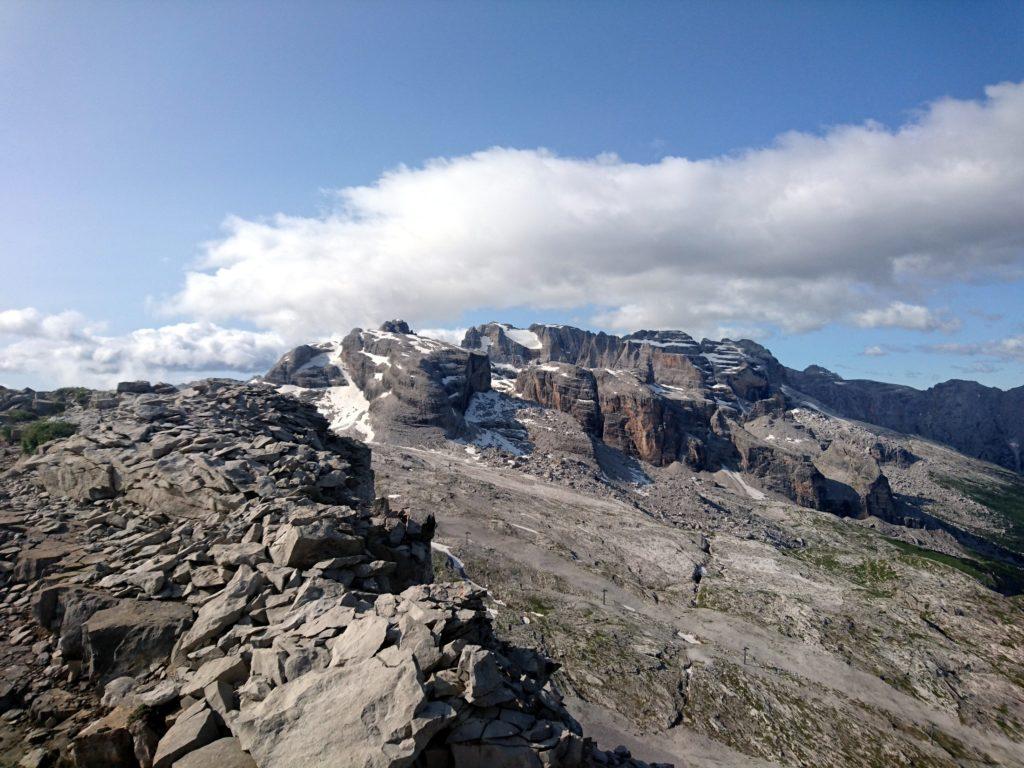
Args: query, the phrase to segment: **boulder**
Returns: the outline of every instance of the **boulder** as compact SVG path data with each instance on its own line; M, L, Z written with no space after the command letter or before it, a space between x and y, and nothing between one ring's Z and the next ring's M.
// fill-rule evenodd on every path
M182 694L195 697L199 695L209 684L220 681L228 683L242 683L249 675L249 666L243 658L238 655L231 655L213 659L204 663L193 673L188 682L181 690Z
M153 768L169 768L181 757L215 741L220 736L214 713L206 705L205 701L200 701L180 714L171 727L160 740L153 761Z
M248 753L243 751L237 739L230 737L225 737L214 741L200 748L185 755L173 764L173 768L256 768L256 763Z
M210 548L210 554L218 565L226 567L236 567L243 564L254 568L258 562L264 562L268 560L266 549L260 542L243 542L234 544L216 545Z
M50 567L60 562L73 551L71 547L59 542L45 542L37 546L25 549L19 554L12 576L15 582L33 582L39 580L47 571Z
M330 643L331 649L331 664L335 666L345 664L353 660L363 660L372 657L381 647L385 641L389 625L387 620L376 615L370 615L348 625L344 632Z
M362 553L363 543L360 538L339 532L326 522L320 521L305 525L284 525L270 548L270 556L276 565L300 568L307 568L327 559Z
M112 465L108 463L94 461L86 456L64 455L59 461L42 463L39 467L38 478L47 491L56 496L66 496L76 501L83 503L112 498L118 494L119 486L119 478Z
M83 635L83 656L86 675L104 680L145 671L152 662L166 659L177 639L192 619L192 609L188 605L179 603L124 599L114 606L95 611L85 624Z
M30 709L31 714L36 721L43 723L48 721L61 722L77 712L79 707L79 701L70 692L57 688L53 688L42 692L33 699Z
M467 645L463 650L458 663L458 676L466 682L465 700L479 707L494 706L514 698L512 691L507 687L505 678L492 652L478 646Z
M102 592L74 585L60 584L50 587L46 587L36 593L33 602L33 616L44 627L59 634L57 647L67 659L81 659L83 652L83 634L85 622L97 611L117 604L118 600Z
M244 564L236 572L229 583L213 598L201 607L192 626L181 639L178 648L179 652L186 653L204 644L209 640L218 636L242 616L251 597L257 593L264 583L264 577Z
M451 715L451 711L425 706L425 696L412 664L388 667L376 659L367 659L317 672L312 672L273 690L264 700L254 705L244 705L236 724L236 732L242 745L254 758L257 764L282 768L317 768L328 765L345 765L363 768L395 768L409 765L425 743L424 737Z
M116 708L104 717L91 723L83 729L73 738L69 750L72 765L76 768L133 768L137 765L134 749L134 741L129 729L131 710L127 707L121 706Z

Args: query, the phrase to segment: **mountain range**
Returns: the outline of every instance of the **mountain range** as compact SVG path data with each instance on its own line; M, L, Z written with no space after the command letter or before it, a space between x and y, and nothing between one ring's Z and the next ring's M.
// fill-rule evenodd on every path
M0 413L9 445L3 450L0 609L13 629L0 649L5 659L0 764L187 766L578 766L671 763L681 766L1024 766L1024 479L1021 475L1022 394L953 380L927 390L842 378L822 368L789 369L755 341L697 340L680 331L640 331L619 337L560 325L485 324L468 330L459 346L418 335L403 320L296 347L253 381L206 380L183 386L125 381L114 392L0 390Z

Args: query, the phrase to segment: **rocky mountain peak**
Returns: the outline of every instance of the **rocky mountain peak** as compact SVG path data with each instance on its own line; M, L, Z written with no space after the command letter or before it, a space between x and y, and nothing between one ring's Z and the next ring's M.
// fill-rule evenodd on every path
M415 334L404 320L399 320L394 320L386 321L379 326L379 330L390 333L407 334Z
M472 395L490 389L489 367L485 357L446 343L414 334L403 320L383 322L379 330L354 329L341 340L300 346L286 353L263 379L320 408L336 431L371 441L400 433L407 439L428 440L433 436L454 436L465 428L465 413Z
M804 374L829 380L838 381L842 381L842 377L838 374L828 369L821 366L812 364L806 367L803 371Z

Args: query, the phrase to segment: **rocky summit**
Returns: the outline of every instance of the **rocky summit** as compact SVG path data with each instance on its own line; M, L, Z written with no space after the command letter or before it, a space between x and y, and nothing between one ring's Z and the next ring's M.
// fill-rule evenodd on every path
M481 589L470 582L436 583L432 576L431 542L435 519L391 510L386 499L374 499L370 451L363 443L333 434L317 410L266 385L209 380L180 389L127 384L117 393L96 393L63 414L76 433L22 459L5 449L2 501L3 608L3 765L105 766L542 766L639 765L624 751L604 753L585 738L550 679L557 664L542 654L498 639Z
M469 329L459 347L420 335L399 319L294 348L261 378L246 383L216 379L182 385L124 382L112 392L0 390L0 607L8 628L0 645L0 766L205 766L383 766L804 766L1024 766L1024 478L1020 473L1019 389L1004 393L957 381L925 391L842 379L819 368L795 372L754 341L698 340L680 331L641 331L618 337L565 326L490 323Z

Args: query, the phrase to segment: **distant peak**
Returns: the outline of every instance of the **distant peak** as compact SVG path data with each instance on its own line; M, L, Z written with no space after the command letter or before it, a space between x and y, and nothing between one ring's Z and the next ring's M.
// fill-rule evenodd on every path
M835 373L819 365L810 365L803 370L805 374L820 376L830 378L834 380L841 380L842 377Z
M413 332L406 321L397 319L387 321L381 324L379 330L383 332L406 334L413 334Z

